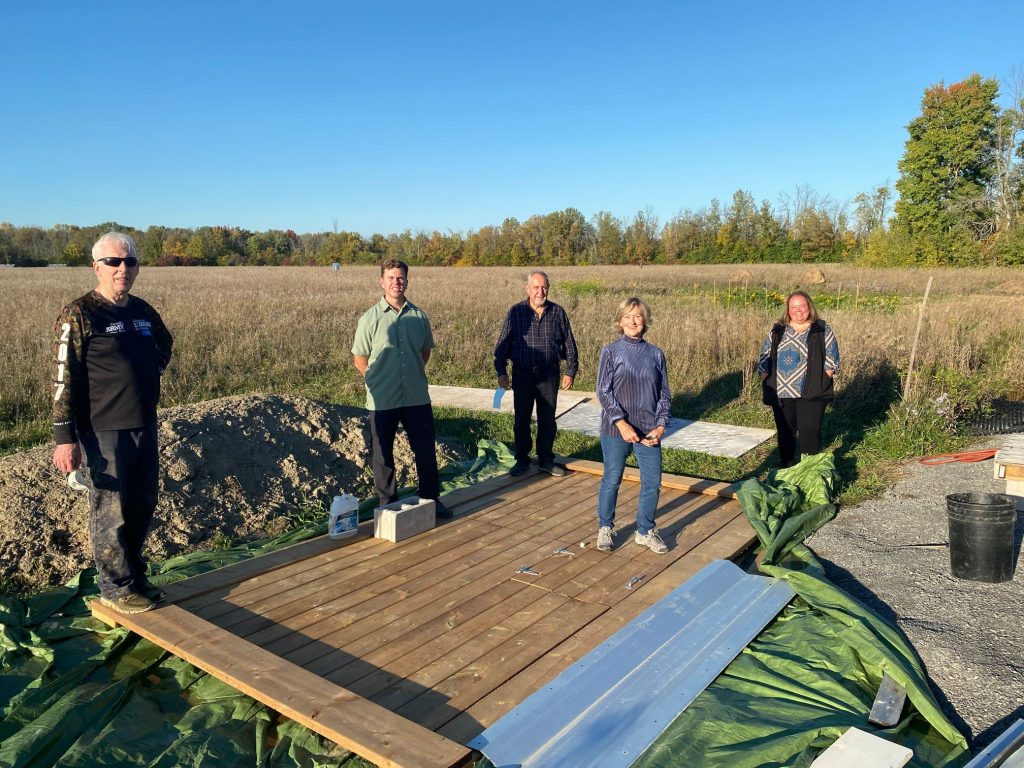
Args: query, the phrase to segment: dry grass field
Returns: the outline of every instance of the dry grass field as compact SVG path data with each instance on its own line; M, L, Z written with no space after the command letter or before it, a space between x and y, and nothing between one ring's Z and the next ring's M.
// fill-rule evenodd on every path
M825 435L863 468L886 455L940 448L960 411L995 395L1020 398L1024 393L1024 280L1019 270L878 270L846 265L821 265L827 283L810 284L807 265L720 265L703 267L562 267L550 269L552 299L568 309L582 356L577 389L593 390L599 347L616 337L611 322L619 299L638 294L651 304L656 319L648 338L667 352L675 416L772 426L751 372L760 344L781 307L781 297L797 286L808 289L839 339L843 359L837 399ZM259 268L143 268L134 292L156 306L176 337L175 358L165 377L164 405L183 404L230 394L265 392L297 394L340 403L362 405L362 383L351 364L350 347L357 317L380 296L377 268ZM4 354L0 355L0 450L9 451L48 439L49 360L53 320L62 305L95 286L91 269L0 269ZM435 384L493 387L491 349L506 307L522 298L525 271L519 268L412 268L408 295L431 315L438 347L428 369ZM915 365L913 396L907 407L894 409L907 368L920 304L929 274L934 277ZM501 417L453 415L448 426L460 434L510 439L510 426ZM769 465L770 446L748 460L722 466L692 457L681 468L721 477L756 472ZM559 442L562 452L586 450L589 444L566 437ZM887 426L892 434L872 440L872 432ZM914 442L894 451L886 442Z

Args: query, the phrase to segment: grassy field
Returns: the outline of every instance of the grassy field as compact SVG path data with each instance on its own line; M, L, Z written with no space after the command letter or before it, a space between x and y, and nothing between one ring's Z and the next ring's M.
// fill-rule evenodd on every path
M788 291L798 286L807 288L838 335L843 360L837 398L826 419L825 436L836 452L846 501L874 492L897 460L958 447L963 416L993 396L1024 397L1024 287L1019 270L882 270L825 264L826 284L809 284L803 265L718 265L705 267L566 267L550 269L552 299L568 309L582 356L576 389L594 389L599 348L616 337L612 317L620 299L636 294L650 302L656 318L648 338L668 355L675 416L768 427L773 425L753 373L757 352ZM230 394L278 392L361 406L362 382L351 364L351 343L357 317L380 296L377 268L260 268L143 268L134 292L157 306L176 339L174 360L165 377L163 405L190 403ZM90 269L0 269L5 354L0 355L0 451L7 452L46 441L49 436L49 366L53 322L60 307L96 285ZM523 297L523 268L412 268L408 295L430 314L438 346L428 368L433 384L494 387L491 349L506 308ZM665 470L729 480L760 474L773 466L773 443L735 461L676 451L667 457ZM510 417L440 410L438 431L470 442L483 435L511 441ZM925 284L934 276L917 355L911 398L900 401ZM595 440L564 433L555 447L563 453L599 458Z

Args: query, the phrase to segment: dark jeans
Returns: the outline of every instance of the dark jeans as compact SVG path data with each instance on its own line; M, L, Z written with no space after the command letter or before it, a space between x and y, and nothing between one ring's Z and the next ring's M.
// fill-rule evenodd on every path
M151 523L158 499L158 465L157 426L153 426L139 430L120 430L85 433L79 437L88 469L86 484L89 490L89 530L101 595L115 600L129 593L146 579L146 564L142 556L142 548Z
M394 456L394 441L399 425L404 427L414 455L418 479L418 494L420 498L438 500L440 495L440 484L435 449L435 434L432 407L428 404L369 412L372 441L374 483L382 505L396 501L398 497Z
M823 401L806 400L802 398L779 398L778 404L772 407L777 430L780 460L783 467L794 465L797 442L798 438L801 455L806 456L820 452L820 433L823 416L827 403Z
M554 462L553 445L556 432L556 407L560 376L558 370L537 372L527 369L514 368L512 380L514 411L514 427L515 457L518 462L529 462L532 445L531 425L534 408L536 405L537 421L537 458L542 466Z

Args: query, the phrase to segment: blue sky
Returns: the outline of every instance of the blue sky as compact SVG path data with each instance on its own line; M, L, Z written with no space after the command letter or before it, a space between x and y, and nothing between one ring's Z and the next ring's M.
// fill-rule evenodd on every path
M489 2L186 2L4 3L0 23L6 31L0 57L0 219L17 225L92 224L113 220L133 227L227 225L263 230L394 232L409 229L464 231L573 206L589 217L603 209L625 219L648 207L662 221L743 189L773 202L803 184L840 202L897 177L908 122L918 114L925 86L958 81L974 72L1006 81L1024 64L1024 2L727 2L723 3Z

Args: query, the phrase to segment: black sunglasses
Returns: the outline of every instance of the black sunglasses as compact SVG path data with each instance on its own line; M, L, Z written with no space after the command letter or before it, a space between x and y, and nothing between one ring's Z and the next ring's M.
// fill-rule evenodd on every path
M139 263L138 258L134 257L105 257L96 260L109 267L115 268L119 268L123 263L129 268L137 267Z

